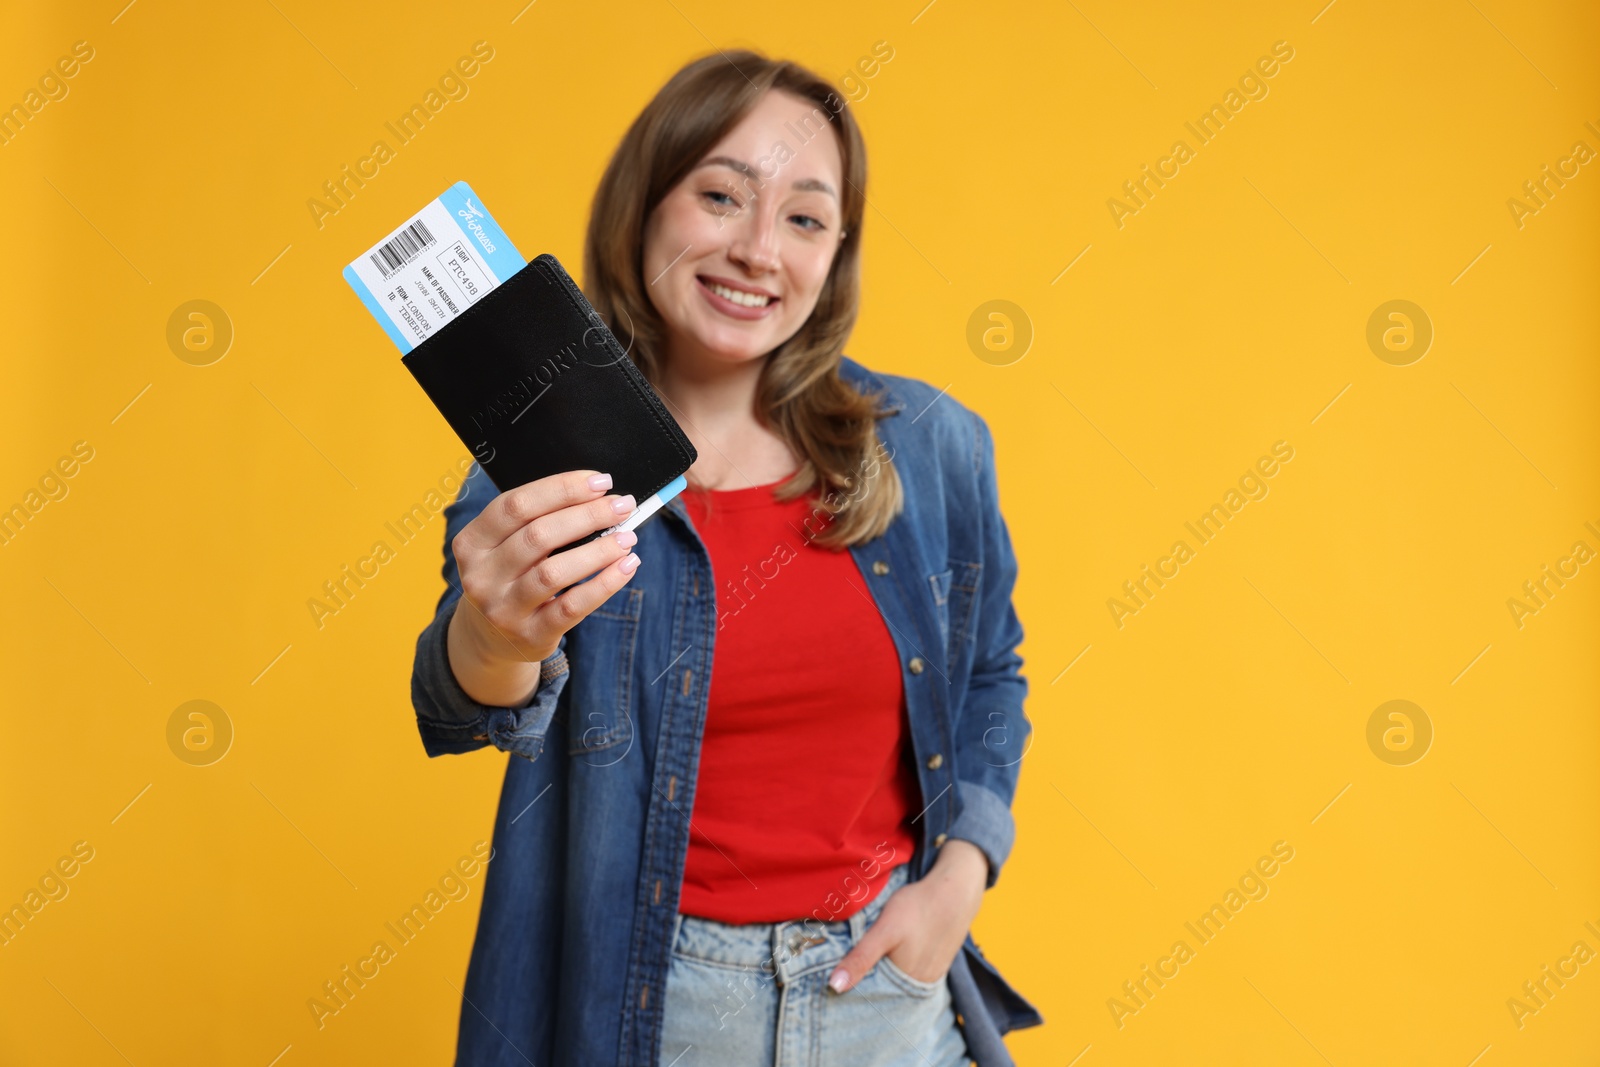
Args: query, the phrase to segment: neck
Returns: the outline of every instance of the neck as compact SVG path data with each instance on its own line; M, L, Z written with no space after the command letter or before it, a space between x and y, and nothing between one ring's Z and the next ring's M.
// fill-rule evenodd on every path
M757 385L768 356L734 362L673 350L669 350L661 368L658 389L675 417L713 438L721 438L729 431L756 423L754 411Z
M690 486L700 489L733 488L772 483L794 472L799 459L773 430L761 425L756 414L756 391L762 371L770 355L735 362L704 352L695 352L669 347L656 388L700 455L688 474Z

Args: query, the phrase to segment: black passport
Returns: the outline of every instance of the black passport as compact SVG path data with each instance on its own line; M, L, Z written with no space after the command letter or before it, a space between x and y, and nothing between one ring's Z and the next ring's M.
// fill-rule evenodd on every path
M500 492L558 472L585 468L612 474L614 494L632 493L641 510L662 489L675 493L698 453L625 350L555 257L542 253L401 358L403 362ZM597 531L564 548L584 544L605 531Z

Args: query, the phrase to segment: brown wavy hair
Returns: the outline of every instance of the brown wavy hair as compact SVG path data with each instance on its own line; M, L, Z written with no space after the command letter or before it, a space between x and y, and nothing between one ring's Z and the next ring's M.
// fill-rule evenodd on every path
M667 194L772 90L782 90L816 105L811 114L838 136L844 180L840 195L842 238L813 312L795 335L768 354L757 384L756 417L800 457L799 469L775 490L782 501L817 490L816 524L807 522L808 541L838 550L879 536L903 508L903 489L876 431L881 397L865 395L839 377L839 363L858 314L860 283L860 238L864 219L866 163L864 139L845 99L825 79L792 62L770 59L751 50L711 53L684 66L658 92L629 127L609 163L594 196L585 244L584 292L604 320L619 333L631 333L630 357L659 392L666 326L648 298L643 273L643 238L646 220Z

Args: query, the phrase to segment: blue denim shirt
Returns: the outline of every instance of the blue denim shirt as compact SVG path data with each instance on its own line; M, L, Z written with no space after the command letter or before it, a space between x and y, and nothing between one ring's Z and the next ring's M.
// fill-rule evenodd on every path
M629 583L564 636L525 707L480 705L461 690L448 663L446 634L461 593L451 540L498 492L476 465L448 509L443 572L447 588L417 645L411 691L421 738L430 757L493 746L517 755L507 765L477 934L466 980L458 1064L658 1064L666 976L687 846L718 619L710 557L679 498L638 531L641 566ZM893 414L878 420L878 433L904 487L905 508L882 536L851 548L869 594L888 625L900 660L922 803L910 874L922 878L947 838L969 840L987 856L992 887L1013 846L1012 800L1031 728L1023 707L1027 686L1016 649L1023 634L1011 600L1018 567L999 507L992 435L979 416L920 380L872 372L845 356L839 373L864 393L881 393ZM981 1067L1012 1064L1000 1034L1043 1022L1037 1011L1004 981L968 934L947 978L970 1053ZM782 755L773 753L774 788L782 788Z

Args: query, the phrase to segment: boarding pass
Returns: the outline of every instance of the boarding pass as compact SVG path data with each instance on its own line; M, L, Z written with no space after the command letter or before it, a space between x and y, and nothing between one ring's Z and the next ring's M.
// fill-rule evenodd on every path
M456 183L343 270L345 279L403 353L407 354L527 264L524 259L465 181Z

